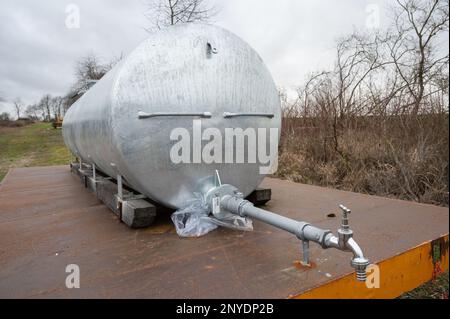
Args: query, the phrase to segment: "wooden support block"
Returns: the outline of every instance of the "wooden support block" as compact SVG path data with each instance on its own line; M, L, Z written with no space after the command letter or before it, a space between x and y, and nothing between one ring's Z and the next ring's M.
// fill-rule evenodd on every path
M96 192L97 198L101 201L117 215L119 215L118 205L116 193L117 193L117 185L111 181L109 180L101 180L96 183Z
M266 204L271 198L271 189L269 188L256 188L246 199L253 203L256 206L261 206Z
M92 192L96 193L96 187L97 181L93 181L95 180L93 178L88 176L86 179L86 187Z
M156 216L156 207L147 201L143 199L130 199L122 202L122 214L121 218L124 223L131 228L143 228L152 225Z
M77 163L70 163L71 171L79 177L86 188L95 193L97 198L102 202L124 222L128 226L131 228L141 228L150 226L154 221L156 214L156 207L148 201L143 198L136 198L136 196L131 190L123 190L123 198L121 201L117 194L117 184L113 181L103 177L98 174L96 180L93 179L91 170L87 168L80 169L80 165Z

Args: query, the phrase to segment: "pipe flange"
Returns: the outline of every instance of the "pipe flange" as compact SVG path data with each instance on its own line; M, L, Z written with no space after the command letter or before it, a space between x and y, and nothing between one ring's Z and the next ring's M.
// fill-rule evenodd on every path
M248 204L252 204L247 200L243 200L239 203L237 211L239 216L244 217L246 216L244 216L242 211L244 206Z
M221 199L222 198L226 195L228 195L233 196L238 189L235 187L231 185L227 184L223 184L223 185L216 187L211 188L205 195L205 199L208 204L208 205L212 202L212 198L218 195Z

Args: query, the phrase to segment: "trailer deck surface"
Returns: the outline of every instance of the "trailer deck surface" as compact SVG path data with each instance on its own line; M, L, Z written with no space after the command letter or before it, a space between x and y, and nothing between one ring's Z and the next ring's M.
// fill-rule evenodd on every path
M324 250L315 244L311 244L312 268L301 267L298 262L301 257L301 243L295 236L254 220L254 232L242 232L220 228L201 238L189 239L178 237L168 215L159 215L154 225L148 228L136 230L128 228L72 175L68 166L20 168L10 170L0 187L0 298L126 298L133 297L156 298L277 298L300 297L303 293L347 277L354 271L350 266L351 254L332 249ZM272 199L264 208L292 218L307 221L319 227L330 229L335 233L340 223L339 203L351 207L350 225L358 242L371 262L378 263L389 260L427 242L440 239L446 241L441 246L444 266L448 268L448 208L383 198L266 178L262 186L272 188ZM77 264L80 269L81 286L78 290L65 288L67 264ZM388 279L398 286L416 262L418 266L420 261L413 259L405 269L398 266ZM352 285L365 285L352 280ZM411 289L409 285L404 285L402 289ZM432 258L421 254L419 258ZM386 291L393 287L382 286Z

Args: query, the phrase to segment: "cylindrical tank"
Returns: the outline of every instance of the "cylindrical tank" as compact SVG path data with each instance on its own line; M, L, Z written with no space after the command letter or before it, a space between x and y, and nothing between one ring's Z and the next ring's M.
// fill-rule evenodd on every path
M214 176L217 169L222 183L234 185L246 196L256 188L265 176L261 174L259 161L242 163L219 161L208 163L194 159L195 132L193 123L201 123L201 133L210 128L218 129L224 141L228 128L257 129L266 129L268 141L270 128L279 130L281 125L280 99L272 77L258 54L244 41L232 33L216 26L201 24L187 24L168 28L152 34L124 59L120 62L70 107L64 119L63 130L64 141L71 151L85 162L91 163L107 174L114 177L120 174L128 185L157 202L173 208L181 207L194 197L194 192L205 192L216 183ZM190 133L191 162L175 163L169 154L179 140L171 139L171 135L179 127ZM222 158L231 151L222 143ZM205 139L200 141L202 148L209 142Z

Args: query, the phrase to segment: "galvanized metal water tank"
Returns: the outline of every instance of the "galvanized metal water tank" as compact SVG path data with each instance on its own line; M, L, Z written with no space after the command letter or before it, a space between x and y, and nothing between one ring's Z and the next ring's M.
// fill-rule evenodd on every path
M265 176L259 172L260 163L173 163L170 157L170 151L176 141L169 140L174 128L186 128L192 134L194 119L201 119L202 130L209 128L218 128L225 136L225 128L271 128L280 129L281 123L280 101L273 79L260 57L248 44L232 33L216 26L200 24L186 24L165 29L151 35L71 106L64 119L63 128L64 141L71 151L86 162L93 163L100 169L111 176L122 175L127 184L159 203L175 208L181 207L198 192L203 192L213 185L215 169L219 171L223 183L234 185L245 195L253 191ZM223 153L230 152L223 145Z

